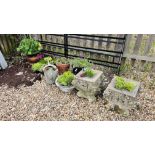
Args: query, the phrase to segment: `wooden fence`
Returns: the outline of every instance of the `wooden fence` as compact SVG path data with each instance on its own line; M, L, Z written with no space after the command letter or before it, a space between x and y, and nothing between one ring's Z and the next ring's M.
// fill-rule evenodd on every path
M153 62L155 62L155 34L148 34L150 35L144 34L136 34L138 35L132 34L128 34L127 36L126 43L126 47L124 53L124 57L125 57L138 60Z
M142 62L142 64L149 62L153 64L155 67L155 34L128 34L127 36L124 54L123 56L125 61L127 57L128 58L131 59L133 62L138 61ZM69 40L69 44L79 46L97 48L102 49L115 50L120 48L119 44L115 44L106 42L103 41L105 40L95 41L96 38L94 38L94 41L88 40L90 39L82 40L73 38ZM0 50L5 54L10 54L15 51L19 41L23 35L2 35L1 33L0 38ZM63 37L52 36L47 34L30 34L28 35L36 39L38 39L44 41L51 41L59 43L63 43ZM44 46L45 49L49 50L53 50L58 51L56 50L61 50L63 49L53 48L48 46ZM69 51L71 52L75 52L75 54L84 54L84 56L88 57L87 53L85 53L74 51ZM109 36L122 36L122 34L106 34ZM97 54L93 54L90 56L95 56L99 57L99 55ZM100 59L108 59L107 57L103 58L103 57Z
M22 37L21 35L13 34L0 34L0 49L4 55L10 55L14 53L15 51L16 53L16 47L17 47L21 37Z

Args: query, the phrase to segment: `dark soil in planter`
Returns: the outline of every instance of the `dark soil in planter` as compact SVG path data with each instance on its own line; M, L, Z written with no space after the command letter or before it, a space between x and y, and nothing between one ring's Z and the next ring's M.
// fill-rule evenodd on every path
M1 70L0 73L0 86L3 85L7 85L9 87L14 87L16 88L21 85L30 86L32 86L35 81L37 80L41 80L41 75L36 73L33 73L31 69L31 65L27 63L20 63L18 64L11 65L5 70Z

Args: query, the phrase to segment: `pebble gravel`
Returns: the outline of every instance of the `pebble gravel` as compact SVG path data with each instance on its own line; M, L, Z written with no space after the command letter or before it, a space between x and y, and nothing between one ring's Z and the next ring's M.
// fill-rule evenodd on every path
M133 120L138 121L151 120L155 120L155 81L154 83L155 76L146 75L134 74L129 73L130 76L134 76L133 79L136 79L138 75L141 81L142 81L139 95L137 96L137 100L140 104L139 109L130 111L130 114L127 116L121 114L117 114L115 111L109 110L104 102L102 95L98 96L96 102L90 103L85 99L80 98L76 96L76 90L69 94L64 93L59 90L55 85L50 85L46 84L44 80L40 81L36 81L32 86L25 86L23 85L18 88L13 88L15 87L10 88L6 85L0 86L0 120L15 121L73 121L71 120L80 121L114 121L119 120L121 121L126 120L131 121ZM128 77L128 75L125 76Z

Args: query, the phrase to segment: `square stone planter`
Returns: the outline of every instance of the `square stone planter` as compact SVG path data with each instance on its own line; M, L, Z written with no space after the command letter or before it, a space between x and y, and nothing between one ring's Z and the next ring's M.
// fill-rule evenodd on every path
M88 102L92 102L96 101L96 94L100 91L100 87L102 80L102 76L103 72L98 70L94 70L95 74L94 76L90 78L88 77L80 77L80 75L84 72L82 71L81 71L77 74L75 78L72 82L73 85L78 91L77 95L80 97L86 98L90 101Z
M135 83L136 86L134 90L130 92L131 91L124 90L120 90L115 88L115 81L116 77L114 77L111 82L106 89L103 94L103 97L105 101L106 101L108 106L113 109L119 113L121 113L128 114L130 109L134 109L138 107L139 107L139 105L136 98L140 85L140 82L134 81L135 80L125 79L128 81Z

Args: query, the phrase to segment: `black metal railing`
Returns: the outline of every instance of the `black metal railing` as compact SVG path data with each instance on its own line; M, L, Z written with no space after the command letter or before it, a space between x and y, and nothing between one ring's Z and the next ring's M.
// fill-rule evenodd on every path
M102 65L108 67L114 68L118 71L119 71L123 54L125 47L125 45L126 35L122 35L122 37L115 37L103 35L97 35L79 34L49 34L49 35L57 37L63 37L63 43L55 43L57 42L39 40L43 45L57 48L61 48L65 51L62 53L57 51L51 50L47 50L46 49L45 54L50 55L54 55L61 56L69 58L78 57L85 57L73 54L70 52L68 52L72 50L86 52L97 54L113 58L110 60L104 60L96 58L87 58L90 60L95 64ZM80 46L74 45L69 44L69 39L79 39L79 41L86 40L88 40L98 42L105 42L108 44L113 44L119 46L119 49L116 49L112 50L87 47ZM117 61L114 60L117 59Z

